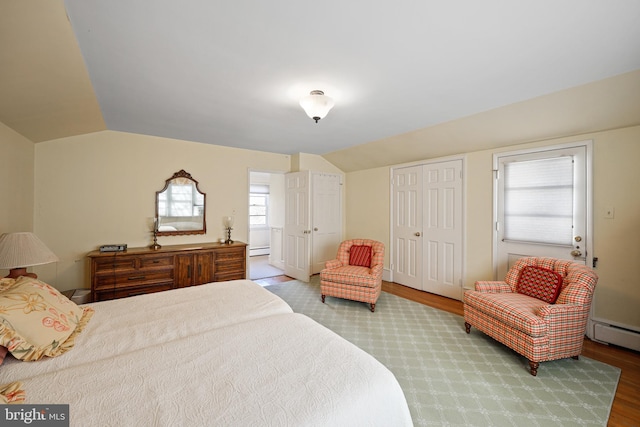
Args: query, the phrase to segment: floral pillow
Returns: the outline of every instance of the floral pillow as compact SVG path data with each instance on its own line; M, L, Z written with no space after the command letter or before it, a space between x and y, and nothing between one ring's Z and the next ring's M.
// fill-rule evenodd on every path
M3 278L1 279L0 280L0 292L5 290L15 283L15 279ZM0 365L2 364L8 352L7 348L3 346L0 346ZM0 401L1 405L2 401Z
M0 293L0 346L6 347L11 354L18 359L26 361L34 361L46 356L53 357L63 354L72 348L76 337L88 322L94 311L91 307L81 308L48 284L29 277L19 277L11 283L2 282Z

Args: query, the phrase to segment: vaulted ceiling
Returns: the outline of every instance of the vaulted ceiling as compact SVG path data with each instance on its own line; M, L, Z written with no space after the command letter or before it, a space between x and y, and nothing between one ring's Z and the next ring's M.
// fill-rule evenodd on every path
M106 129L287 154L302 152L322 155L346 171L424 158L577 133L640 124L640 2L629 0L522 0L465 0L327 1L285 0L264 1L72 0L24 0L2 2L0 11L0 121L31 140L37 142ZM312 89L321 89L337 103L328 116L316 124L304 114L297 101Z

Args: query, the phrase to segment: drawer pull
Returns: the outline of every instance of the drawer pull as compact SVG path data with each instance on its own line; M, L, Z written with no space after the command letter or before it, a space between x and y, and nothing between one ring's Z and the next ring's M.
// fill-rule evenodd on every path
M144 274L143 276L132 276L127 278L127 280L131 281L134 280L141 280L145 279L145 278Z

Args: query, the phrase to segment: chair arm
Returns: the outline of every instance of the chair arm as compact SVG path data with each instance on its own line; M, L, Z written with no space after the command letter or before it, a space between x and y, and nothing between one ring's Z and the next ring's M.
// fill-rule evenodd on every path
M554 317L562 317L565 319L569 316L579 316L584 313L586 314L588 312L588 308L586 311L584 306L573 304L550 304L548 305L544 305L538 308L536 314L541 318L546 321L547 321Z
M590 305L592 300L593 294L593 289L576 283L572 283L565 287L560 294L556 302L557 305L564 305L564 304L577 306L581 306Z
M371 275L377 277L381 277L382 275L383 265L381 264L376 264L371 267L370 272Z
M475 281L475 290L480 292L493 293L512 293L513 291L511 287L507 283L503 281Z
M342 262L336 259L332 260L326 261L325 266L326 269L330 269L337 268L343 266Z

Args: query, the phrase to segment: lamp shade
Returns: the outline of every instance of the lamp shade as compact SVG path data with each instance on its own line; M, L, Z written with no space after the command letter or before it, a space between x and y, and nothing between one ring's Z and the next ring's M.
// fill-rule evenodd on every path
M30 232L16 232L12 233L5 233L0 236L0 269L13 269L45 264L59 261L59 259L36 235Z
M300 104L308 116L317 122L321 119L325 117L334 105L333 99L325 95L323 91L319 90L312 90L309 95L304 97L300 100Z
M227 228L231 228L233 226L234 222L234 217L232 216L224 216L223 219L224 226Z

